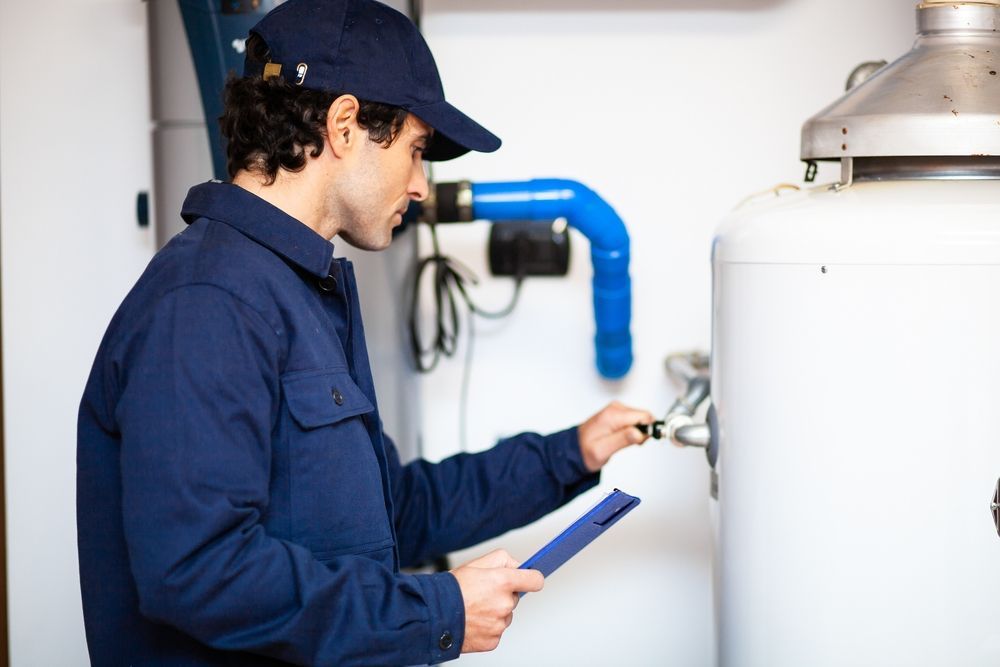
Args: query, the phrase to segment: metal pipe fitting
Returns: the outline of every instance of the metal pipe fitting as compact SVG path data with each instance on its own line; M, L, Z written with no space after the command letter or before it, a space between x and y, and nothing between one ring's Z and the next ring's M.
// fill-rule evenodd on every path
M707 424L694 422L695 412L710 395L710 380L708 376L709 357L701 352L674 353L667 357L665 364L668 375L682 390L664 418L663 432L671 441L680 446L708 447L711 440L711 430Z
M686 387L694 377L707 377L709 365L709 358L705 353L694 351L681 353L675 353L668 356L665 361L665 365L668 376L680 387Z
M673 432L672 440L679 445L708 448L711 441L711 430L708 424L688 424L678 428Z

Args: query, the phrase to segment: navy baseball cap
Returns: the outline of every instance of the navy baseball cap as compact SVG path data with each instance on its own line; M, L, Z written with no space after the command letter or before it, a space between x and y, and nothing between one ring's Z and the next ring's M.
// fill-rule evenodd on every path
M270 50L270 63L244 61L244 76L282 76L287 81L307 88L355 95L358 99L401 107L435 129L434 137L424 154L424 159L440 161L455 158L470 151L493 152L501 146L500 139L446 101L438 70L428 46L414 24L402 13L373 0L288 0L268 13L251 31L262 38Z

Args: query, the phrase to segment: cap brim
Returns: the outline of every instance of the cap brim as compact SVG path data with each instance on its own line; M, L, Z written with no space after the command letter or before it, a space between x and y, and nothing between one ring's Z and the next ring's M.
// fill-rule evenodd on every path
M441 161L453 159L471 151L490 153L496 151L501 145L500 139L460 111L449 103L443 101L427 105L409 108L408 111L429 125L435 132L431 143L423 154L424 159L430 161Z

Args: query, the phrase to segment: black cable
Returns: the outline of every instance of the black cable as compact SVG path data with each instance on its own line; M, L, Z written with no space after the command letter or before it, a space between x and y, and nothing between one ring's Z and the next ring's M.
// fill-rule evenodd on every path
M442 356L451 357L456 353L460 329L460 306L464 303L469 317L476 315L489 319L500 319L510 314L518 303L524 276L515 276L515 291L507 306L497 311L489 311L482 308L473 301L467 290L467 284L478 285L478 279L470 269L456 260L441 254L435 225L430 224L433 251L431 255L420 260L417 264L413 281L409 314L409 328L411 353L417 370L425 374L434 369ZM425 345L420 333L419 321L421 285L426 273L431 277L433 289L435 327L432 339Z
M459 425L461 451L467 451L467 421L468 399L475 328L473 315L477 315L489 319L500 319L510 314L518 303L524 275L516 275L514 293L508 305L497 311L486 311L474 303L466 289L466 284L478 285L478 279L470 269L456 260L441 254L435 224L430 224L433 251L431 255L419 260L414 273L409 312L409 328L411 353L417 370L426 374L436 367L442 356L451 357L456 352L460 329L460 321L457 295L466 306L469 336L463 368L460 394ZM421 338L419 323L421 283L427 271L433 280L435 332L431 344L425 347ZM433 560L433 565L437 572L446 571L451 568L447 554Z

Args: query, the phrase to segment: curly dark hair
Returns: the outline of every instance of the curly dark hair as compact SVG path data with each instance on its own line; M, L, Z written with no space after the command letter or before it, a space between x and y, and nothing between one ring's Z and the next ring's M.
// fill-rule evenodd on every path
M240 170L256 171L265 175L267 184L273 184L280 169L296 172L305 167L307 150L310 157L318 157L323 151L326 135L325 123L328 109L341 93L301 88L285 81L284 77L273 77L266 80L260 77L243 78L231 75L224 86L224 113L219 119L222 135L227 143L227 169L231 179ZM368 139L387 148L396 140L407 116L407 111L399 107L359 99L358 124L367 131ZM267 44L255 33L247 41L247 57L258 62L267 62L270 54Z

